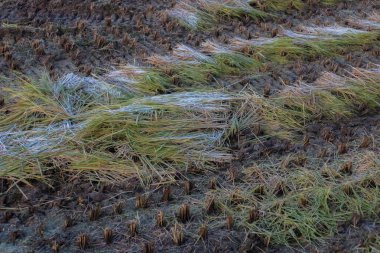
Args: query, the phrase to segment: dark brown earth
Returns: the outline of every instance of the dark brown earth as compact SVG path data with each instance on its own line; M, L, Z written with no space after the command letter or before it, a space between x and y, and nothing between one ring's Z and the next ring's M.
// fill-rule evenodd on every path
M98 72L98 68L108 68L112 65L130 63L135 61L140 62L147 54L156 53L165 53L174 45L179 42L187 42L192 45L205 37L201 34L195 34L181 27L175 21L170 21L163 11L174 5L175 1L127 1L88 1L75 0L71 1L2 1L0 16L3 25L0 29L2 46L8 46L12 56L12 61L7 62L1 57L0 65L3 73L12 68L31 75L46 68L53 76L72 71L78 71L88 74L92 71ZM186 39L190 36L191 40Z
M295 27L301 23L344 24L346 18L353 13L364 16L380 5L374 1L362 1L348 5L341 5L336 9L310 9L302 13L292 12L283 14L277 21L259 24L249 20L225 20L212 31L192 31L183 27L176 21L168 17L164 12L176 3L172 0L119 1L59 0L38 0L26 1L3 0L0 4L0 74L8 77L13 75L12 71L18 71L24 74L37 76L46 69L54 79L67 72L78 72L83 74L100 73L117 65L129 63L144 64L146 57L153 54L167 55L178 42L195 47L210 38L223 42L233 37L271 36L278 27ZM118 185L106 185L86 181L54 171L50 185L34 182L30 186L12 187L8 192L9 182L0 181L0 252L52 252L52 244L57 243L63 252L82 252L77 245L78 235L85 233L89 236L89 247L85 252L143 252L144 245L154 242L156 252L315 252L313 247L300 248L274 247L266 248L265 243L255 235L246 236L245 231L215 230L210 227L207 241L197 241L197 228L191 222L185 223L186 237L184 246L173 246L169 226L161 228L156 226L156 214L162 209L170 223L174 223L181 203L189 203L193 205L191 220L201 221L204 213L201 203L209 191L210 178L216 178L217 182L225 183L229 168L223 167L214 171L190 173L186 175L177 175L178 182L171 184L172 198L167 203L161 200L163 187L158 185L142 188L137 180ZM257 144L244 144L244 136L241 144L236 146L236 162L231 167L250 166L254 161L282 159L290 154L303 154L312 158L326 148L325 162L333 158L337 145L343 141L351 148L359 138L369 135L380 141L380 119L377 114L338 124L311 126L305 134L310 137L310 145L306 148L297 142L272 140ZM367 48L360 52L350 53L336 59L314 59L309 62L290 63L284 67L270 66L263 75L231 84L224 84L234 90L239 90L249 83L251 87L261 91L267 84L279 88L283 85L303 81L312 82L324 71L334 69L338 73L343 73L353 67L369 68L373 64L380 64L379 56L373 53L377 48ZM319 249L320 252L351 252L372 240L374 234L380 234L380 224L370 221L361 221L356 228L349 224L342 224L338 234ZM149 194L148 208L135 208L136 193ZM104 243L103 230L107 227L112 228L114 235L112 244ZM139 221L138 234L132 237L128 225L133 219ZM191 195L184 194L184 183L189 180L195 185ZM102 210L94 221L90 221L89 214L98 204ZM326 141L320 136L323 129L330 129L334 139ZM123 207L122 214L115 214L112 207L120 202ZM380 147L375 145L371 150L380 153Z
M176 4L174 0L154 1L85 1L77 0L65 1L61 0L51 1L46 0L22 1L5 0L0 3L0 74L10 77L13 70L36 77L46 70L54 79L67 72L77 72L85 74L100 73L117 65L130 64L143 64L148 56L155 54L165 55L169 53L179 42L196 48L208 38L223 43L234 37L249 38L275 36L281 28L297 28L299 24L308 25L312 24L323 25L339 24L344 25L353 14L364 18L372 11L379 8L379 4L374 1L363 1L351 4L341 4L336 8L310 8L301 12L293 11L279 15L276 21L256 22L246 18L242 20L223 18L218 26L209 31L192 31L181 26L178 21L169 17L165 12ZM257 78L238 80L234 85L226 84L230 89L239 90L247 84L261 91L265 85L270 85L275 89L299 81L312 82L324 71L334 71L341 74L353 67L367 68L380 63L378 55L374 53L380 48L364 48L363 51L349 52L337 59L314 59L307 63L300 61L279 67L269 65L264 74Z

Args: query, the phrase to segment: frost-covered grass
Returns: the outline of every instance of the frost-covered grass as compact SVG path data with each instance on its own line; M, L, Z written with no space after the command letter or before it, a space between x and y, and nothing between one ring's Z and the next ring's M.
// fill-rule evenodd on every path
M276 18L281 13L291 10L295 10L299 11L311 6L330 7L343 2L354 2L351 0L328 0L312 1L290 0L209 0L199 0L195 1L187 0L181 0L176 5L169 13L172 17L177 18L183 25L192 29L208 30L213 28L217 22L225 18L249 18L258 22Z
M138 176L145 184L157 177L163 179L177 171L184 171L191 167L206 169L212 169L214 164L227 164L233 161L228 139L259 124L263 127L267 136L274 136L288 138L299 132L310 122L322 120L333 120L350 117L363 111L377 111L380 106L380 74L376 71L355 70L351 77L338 77L328 72L313 84L287 88L269 99L256 94L235 94L219 91L192 91L150 96L137 96L117 87L95 79L82 79L71 74L55 82L49 83L23 80L23 85L19 89L9 90L10 98L6 106L0 110L2 115L0 140L1 164L0 177L24 181L29 178L43 178L46 171L52 169L60 169L85 175L102 180L117 179L117 175Z
M198 50L182 44L175 47L171 55L149 57L151 67L125 66L101 76L85 77L69 74L55 81L45 77L35 81L21 76L12 89L6 89L5 104L0 110L0 179L5 179L10 187L41 181L48 184L59 175L109 183L123 182L133 179L145 185L175 182L178 175L196 171L213 171L233 165L236 158L236 142L244 141L261 143L266 139L284 139L298 141L310 123L332 123L364 113L377 113L380 108L380 69L353 69L343 77L332 73L325 73L313 83L288 86L267 98L248 90L236 93L210 87L210 82L259 73L261 65L269 63L279 65L296 60L308 60L322 56L333 57L351 50L360 50L363 45L378 45L379 31L364 32L360 30L332 26L328 27L305 27L300 31L282 31L281 36L273 38L234 39L223 45L212 41L205 41ZM265 244L296 245L318 244L336 232L339 224L351 222L353 216L374 219L378 213L380 164L375 152L358 149L344 156L339 154L328 160L292 154L278 160L271 158L236 169L244 175L240 180L226 180L205 195L193 202L195 214L209 204L210 196L214 201L213 211L199 214L211 229L225 229L227 216L234 221L232 228L259 236ZM221 9L225 15L240 15L239 9ZM281 10L299 1L285 1ZM341 168L350 161L349 174ZM260 128L259 137L255 131Z
M130 81L122 88L94 79L83 78L70 74L55 82L28 81L24 79L20 88L9 90L10 98L8 105L1 110L2 118L0 123L1 131L1 178L24 180L28 178L43 177L46 171L56 167L53 161L61 160L62 170L96 177L100 180L115 179L120 175L139 176L144 182L153 176L163 178L178 170L184 170L192 166L212 169L211 163L221 163L230 162L232 157L229 149L223 145L228 136L235 107L240 105L243 97L215 91L181 92L171 94L151 96L137 96L131 92ZM13 157L19 157L20 162L11 163Z
M175 84L179 83L184 86L188 86L200 88L215 78L230 76L240 76L256 74L260 72L260 67L267 63L274 64L285 64L300 60L307 61L324 57L338 57L341 55L352 51L359 50L366 46L375 46L379 44L379 31L374 31L368 32L360 30L344 28L337 26L329 27L312 27L304 28L304 32L295 32L288 30L284 30L282 36L271 38L257 38L249 40L238 38L231 39L230 43L222 44L210 40L202 43L199 50L183 45L178 45L169 56L152 55L147 61L161 71L157 74L167 81L169 75Z

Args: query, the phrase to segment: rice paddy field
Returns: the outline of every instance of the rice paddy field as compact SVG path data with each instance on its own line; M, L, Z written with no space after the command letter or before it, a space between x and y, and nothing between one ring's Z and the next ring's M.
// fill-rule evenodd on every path
M237 252L241 253L258 252L349 252L378 253L380 249L380 3L374 0L113 0L1 0L0 5L0 253L63 252Z

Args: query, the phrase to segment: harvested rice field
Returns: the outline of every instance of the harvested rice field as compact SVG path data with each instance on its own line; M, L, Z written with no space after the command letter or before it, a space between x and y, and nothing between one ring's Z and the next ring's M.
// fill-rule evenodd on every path
M380 2L375 0L128 0L1 0L0 5L0 253L63 252L237 252L241 253L258 252L348 252L379 253L380 246Z

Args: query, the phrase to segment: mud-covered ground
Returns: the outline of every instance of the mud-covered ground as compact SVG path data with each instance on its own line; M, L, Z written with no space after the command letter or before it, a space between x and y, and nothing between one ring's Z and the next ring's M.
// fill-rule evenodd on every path
M14 70L26 74L35 76L47 71L53 78L69 72L79 72L87 75L100 72L126 63L143 65L147 57L155 54L166 55L179 43L196 48L203 42L210 39L226 44L231 38L238 37L245 39L276 36L282 28L296 29L301 25L346 25L350 17L365 17L380 7L376 1L363 1L326 8L307 8L301 12L296 10L280 14L276 21L257 22L250 19L223 18L219 24L209 31L191 30L180 25L179 21L168 15L166 11L174 7L177 1L81 1L77 0L67 1L44 1L1 1L0 6L0 73L9 77ZM252 87L261 90L266 84L276 88L299 81L313 82L323 70L334 71L341 74L353 67L367 67L372 64L380 63L378 55L379 48L365 48L357 52L349 52L338 59L315 59L308 63L300 62L290 63L285 66L268 66L264 74L257 78L240 80L226 86L239 90L248 83L253 83Z
M328 163L335 158L337 147L343 142L347 144L347 156L355 155L363 137L370 136L374 142L364 149L380 155L380 119L378 115L371 115L338 124L311 125L304 134L308 139L307 146L296 142L273 140L261 143L251 143L242 136L234 151L235 161L231 166L218 168L213 171L191 171L183 175L176 175L177 181L170 184L170 197L168 201L162 199L167 186L152 185L144 190L136 180L119 185L107 185L85 181L74 176L61 175L58 171L51 171L53 179L46 184L34 182L29 185L20 184L16 186L5 180L0 181L0 252L52 252L58 247L63 252L151 252L148 245L153 245L155 252L342 252L358 252L369 245L374 249L380 250L379 240L380 226L377 220L361 220L340 225L338 233L316 247L308 245L276 246L266 246L266 241L256 235L247 235L244 231L210 227L207 240L199 240L197 224L202 221L205 214L204 200L206 195L213 191L210 181L216 180L218 187L228 187L231 168L242 168L251 166L255 163L282 160L293 154L301 154L311 160L318 158L319 164ZM119 1L59 0L47 0L17 1L3 0L0 4L0 74L9 77L14 77L14 71L35 77L46 70L53 79L71 71L85 75L97 74L127 63L145 65L147 57L155 54L164 55L170 54L174 46L181 43L198 48L202 42L211 39L226 44L232 37L252 38L262 36L275 37L280 28L295 28L300 25L320 24L324 25L335 24L346 25L350 16L366 17L371 12L380 8L378 1L362 1L339 5L335 8L310 8L302 12L292 11L285 13L275 21L257 22L247 19L225 19L211 31L195 31L185 27L167 14L166 10L173 8L176 2L172 0ZM323 58L289 63L284 66L269 65L263 74L224 84L228 89L238 91L248 86L261 92L269 85L276 89L299 81L311 82L317 79L323 71L331 71L342 75L353 67L370 68L380 63L380 44L354 52L348 52L337 58ZM189 203L191 207L190 220L183 224L186 230L184 243L180 246L173 246L171 227L178 218L178 211L183 203ZM149 196L147 206L142 208L136 207L136 198L139 193ZM78 247L79 234L86 234L88 242L86 251ZM162 227L157 226L156 217L160 210L164 212L167 224ZM113 232L112 241L106 244L104 237L104 228L111 228ZM136 236L130 231L131 223L138 223ZM193 185L191 192L186 192L187 181ZM236 182L245 181L238 172ZM115 211L120 204L120 212Z

